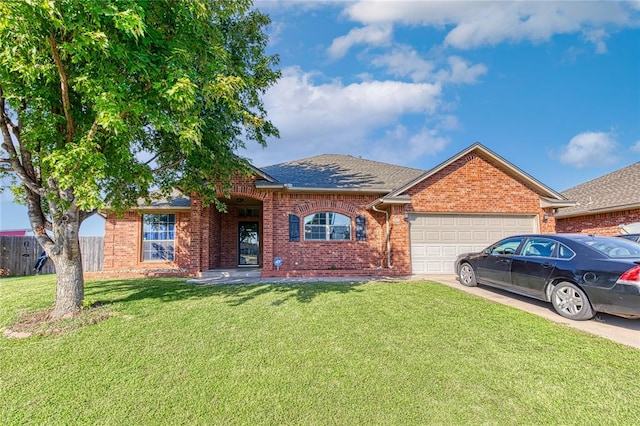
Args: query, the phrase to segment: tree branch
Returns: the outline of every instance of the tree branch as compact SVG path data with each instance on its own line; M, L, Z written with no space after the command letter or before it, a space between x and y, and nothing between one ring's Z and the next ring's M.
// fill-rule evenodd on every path
M1 160L10 164L12 170L11 171L17 174L27 188L37 194L42 195L44 194L43 189L38 183L34 181L22 164L19 157L13 142L9 128L10 119L6 114L6 100L3 95L2 87L0 87L0 130L3 137L1 146L9 155L8 159ZM21 146L19 138L17 143Z
M179 163L185 159L185 158L186 157L182 156L173 162L160 167L152 170L152 173L158 173L164 170L172 168L179 164Z
M73 140L75 128L72 116L71 115L71 106L69 98L68 78L66 74L58 51L56 42L53 34L50 34L49 41L60 79L61 92L63 105L63 108L66 121L67 133L66 141L70 142Z
M32 159L32 155L31 151L26 148L24 144L20 143L20 152L23 168L24 166L25 171L34 182L40 186L41 186L38 175L33 165ZM25 102L23 102L18 112L18 126L14 129L14 134L17 140L21 142L20 136L22 127L21 118L26 108Z

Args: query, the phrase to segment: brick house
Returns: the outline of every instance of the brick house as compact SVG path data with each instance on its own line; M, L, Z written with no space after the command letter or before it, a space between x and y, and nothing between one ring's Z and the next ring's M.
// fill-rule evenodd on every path
M453 261L458 253L480 249L503 236L528 232L554 233L556 228L553 211L573 204L565 197L549 188L479 143L475 144L428 171L420 170L343 155L323 155L257 169L252 178L235 180L229 199L223 199L228 211L223 214L211 206L204 207L195 193L188 197L177 193L170 199L133 209L120 218L109 213L105 226L105 253L103 272L123 275L127 272L152 274L156 271L173 272L177 275L198 275L205 271L223 268L258 268L262 277L363 275L368 276L404 276L412 274L453 273Z
M576 202L575 206L563 209L556 214L556 232L583 233L592 233L604 235L615 235L625 232L640 232L640 161L636 163L603 176L584 183L564 191L562 195Z

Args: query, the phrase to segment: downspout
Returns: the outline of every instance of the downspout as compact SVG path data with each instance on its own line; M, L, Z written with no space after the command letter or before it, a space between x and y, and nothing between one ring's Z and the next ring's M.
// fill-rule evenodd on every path
M371 206L373 210L380 213L384 213L386 218L386 242L388 269L393 269L393 267L391 263L390 240L390 234L389 215L388 211L384 210L381 210L377 209L375 205Z

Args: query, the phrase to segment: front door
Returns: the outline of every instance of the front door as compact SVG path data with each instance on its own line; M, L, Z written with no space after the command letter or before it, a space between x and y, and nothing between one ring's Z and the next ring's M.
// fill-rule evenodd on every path
M259 231L258 222L240 222L238 230L239 245L238 258L238 266L259 266Z

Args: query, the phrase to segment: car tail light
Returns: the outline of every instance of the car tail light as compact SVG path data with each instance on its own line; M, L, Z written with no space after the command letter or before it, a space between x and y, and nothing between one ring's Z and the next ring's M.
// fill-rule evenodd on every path
M640 284L640 264L630 269L621 275L617 281L618 283L629 284Z

